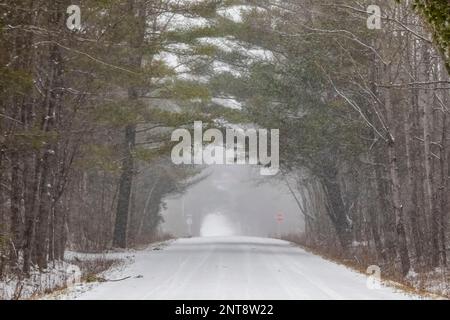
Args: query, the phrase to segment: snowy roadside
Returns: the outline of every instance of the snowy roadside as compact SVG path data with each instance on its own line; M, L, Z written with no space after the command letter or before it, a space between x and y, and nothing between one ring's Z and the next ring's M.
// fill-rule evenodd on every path
M380 282L383 286L388 287L395 288L419 299L448 300L449 289L444 281L440 282L421 279L418 273L410 272L405 279L405 281L401 282L384 278L380 274ZM368 276L367 272L358 268L358 266L347 261L333 257L313 248L307 246L296 241L286 239L284 240L289 242L294 246L298 247L312 254L332 263L342 266L357 273ZM437 271L428 273L431 274L436 273ZM434 278L438 278L436 275Z
M67 298L76 297L77 292L83 292L92 288L104 281L117 281L126 266L134 262L135 253L144 250L159 250L168 245L172 240L162 242L154 243L141 249L113 250L102 253L83 253L71 251L66 251L65 256L65 261L56 261L50 263L48 269L41 273L36 267L30 273L30 278L22 278L16 275L10 275L0 282L0 300L37 299L53 299L56 297L63 297L65 293L70 293Z
M93 288L103 282L112 280L115 281L120 279L116 275L122 274L127 265L132 264L134 260L134 255L128 253L119 254L117 253L110 255L103 253L98 255L103 259L110 259L116 262L108 269L96 274L90 274L79 281L70 286L68 286L60 290L55 290L51 293L39 296L38 299L43 300L72 300L77 298L81 294ZM92 254L87 255L81 254L84 257L89 259L85 261L95 261L99 258Z
M61 261L51 262L48 269L42 272L36 269L31 270L29 278L23 279L15 275L7 276L5 280L0 281L0 300L7 300L30 299L43 294L49 292L62 288L69 287L74 284L81 281L82 274L80 268L76 265L66 262Z
M139 278L143 275L125 275L127 267L135 262L136 254L145 251L158 251L169 245L175 240L170 240L154 243L138 249L130 249L122 250L118 249L100 253L83 253L71 251L66 251L65 255L65 259L69 261L77 261L77 263L96 263L99 261L108 261L113 262L110 267L98 273L92 274L86 274L78 281L69 286L65 287L61 290L55 290L48 294L40 296L39 299L46 300L71 300L75 299L82 294L94 288L104 282L114 282L123 281L132 278Z

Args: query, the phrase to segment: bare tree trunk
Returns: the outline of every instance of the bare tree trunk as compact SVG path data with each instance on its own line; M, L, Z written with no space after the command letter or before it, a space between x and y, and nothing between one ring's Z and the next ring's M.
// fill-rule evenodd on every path
M135 125L127 125L125 132L125 136L124 157L122 162L121 175L119 185L119 189L117 210L113 241L113 247L126 248L127 244L127 235L128 221L130 202L130 197L132 185L132 181L134 172L134 163L132 151L135 143L136 130Z
M129 216L131 191L133 183L134 167L133 149L135 145L136 135L136 124L128 124L125 129L124 151L121 170L121 174L119 184L117 212L116 217L113 239L113 246L123 248L127 247L127 233ZM145 38L147 12L144 4L139 4L137 1L129 0L127 4L128 6L128 13L136 18L136 28L130 38L129 43L132 50L137 50L131 54L130 65L136 69L141 68L143 55L142 54L142 48ZM128 89L128 98L131 103L138 103L138 90L134 85Z
M34 172L29 172L29 175L31 178L26 189L25 198L25 229L24 238L25 242L24 247L24 255L23 270L25 273L29 273L31 266L35 241L35 230L37 211L39 199L39 186L41 166L39 159L39 154L34 156L35 168ZM25 164L25 172L28 172L31 167L31 157Z
M403 206L401 198L399 172L398 165L398 161L395 148L395 121L393 112L393 108L391 100L391 89L386 89L384 94L386 111L389 128L388 129L388 154L390 178L391 182L392 200L393 212L395 219L396 230L397 234L398 254L400 258L402 275L406 276L410 269L410 261L407 243L405 224L403 214ZM387 79L386 83L390 83L391 69L391 65L386 65L384 72Z
M11 235L10 252L9 256L11 264L14 264L18 259L18 251L20 247L21 236L20 223L20 210L21 188L19 176L19 161L18 152L16 149L12 154L11 159L12 163L11 178L11 185L10 208L11 215L10 224L11 222L10 231Z
M334 226L340 243L345 252L351 244L352 238L351 227L346 206L345 205L342 198L342 194L337 175L337 169L330 166L326 170L325 176L322 181L328 200L328 210L329 216Z
M390 186L387 181L389 178L387 174L387 170L384 165L388 160L386 158L384 149L378 148L374 154L374 158L379 165L376 166L375 171L376 178L375 180L377 193L379 213L381 211L383 220L382 227L384 238L384 246L386 253L386 257L389 262L394 263L396 256L396 242L395 217L391 213Z
M3 235L5 230L5 223L6 217L5 213L4 206L5 201L4 192L6 188L6 184L4 181L4 174L5 170L3 166L4 156L4 149L3 145L0 145L0 235Z
M390 163L390 171L392 182L392 188L393 208L396 224L397 237L398 245L398 253L400 257L402 273L403 277L409 272L410 266L410 262L407 244L406 233L404 224L403 211L403 206L401 202L400 191L400 181L398 173L398 168L397 159L395 154L394 141L389 142L388 151Z
M416 180L415 155L413 139L415 132L414 113L417 109L417 101L414 94L411 101L413 107L411 111L405 110L404 113L404 127L406 139L406 154L407 176L408 185L407 200L407 216L409 217L411 225L412 240L414 247L417 265L421 265L423 252L422 239L418 214L419 207L418 198L418 190Z
M439 234L441 246L440 250L441 254L441 261L443 266L447 266L447 239L446 235L448 222L448 188L449 172L448 168L447 147L447 128L448 116L444 110L442 117L442 136L441 141L440 164L441 183L440 190L440 197L441 211L439 230Z
M430 222L431 230L430 234L431 246L431 266L434 267L438 266L439 262L438 224L438 218L436 214L436 209L434 205L432 157L431 147L432 139L431 131L432 119L432 97L429 90L424 90L421 99L423 111L423 119L422 123L423 127L423 136L424 146L423 161L425 173L424 188L425 211L427 218ZM430 53L428 48L424 45L423 50L423 62L424 66L423 71L425 76L424 80L429 82L431 69L430 66Z
M40 177L40 184L39 188L40 194L40 199L37 219L36 248L36 257L38 266L42 269L47 268L49 233L49 227L52 204L54 200L54 189L52 175L53 168L57 165L54 163L55 155L55 150L54 143L47 141L43 153L41 161L42 163L42 169ZM57 45L50 46L50 54L49 58L50 64L50 78L47 86L48 90L46 98L46 110L43 121L42 128L43 132L49 132L55 129L56 123L56 113L59 109L59 105L63 94L59 88L63 88L62 79L62 72L63 64L60 49ZM53 18L55 22L61 21L61 15L58 11Z
M48 179L50 166L50 155L48 150L46 150L42 159L42 170L39 189L40 191L36 230L36 245L35 249L36 257L36 261L40 269L47 269L48 244L48 237L50 213L52 197L51 196L51 186L50 188Z
M369 221L370 230L374 243L378 259L384 263L388 262L386 252L383 247L379 229L380 222L379 221L379 206L374 204L380 201L376 195L371 195L372 191L377 189L376 185L371 181L376 181L376 169L371 167L370 171L370 175L368 180L367 195L366 194L367 200L366 204Z

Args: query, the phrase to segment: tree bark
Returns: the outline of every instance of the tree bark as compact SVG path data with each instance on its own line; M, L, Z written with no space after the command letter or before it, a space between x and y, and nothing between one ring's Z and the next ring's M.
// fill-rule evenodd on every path
M423 119L422 123L423 127L423 147L424 145L423 161L425 173L424 188L425 210L427 218L430 222L431 230L430 231L431 250L430 254L432 267L437 267L439 264L439 240L438 225L439 217L436 211L437 210L434 204L432 156L431 146L432 140L431 128L432 122L432 102L433 100L429 90L424 90L422 93L422 108ZM424 66L423 71L425 76L424 80L429 82L431 69L430 66L430 54L429 49L424 46L423 51L423 62Z
M391 89L387 88L385 91L384 98L388 124L388 140L387 144L390 178L391 185L393 214L395 218L395 222L397 238L397 252L400 258L401 266L401 272L404 277L410 271L410 261L406 235L405 224L403 213L403 206L401 198L400 183L398 160L395 148L396 144L395 135L395 122L391 97ZM386 64L384 74L386 83L391 83L391 66Z
M113 238L113 247L126 248L127 244L127 233L129 216L131 191L133 183L134 165L133 151L136 141L136 124L128 124L125 129L124 150L119 185L117 210ZM147 14L145 4L133 0L129 0L127 4L128 13L136 18L135 23L136 30L130 35L129 46L136 52L131 53L130 64L133 68L137 69L141 68L143 55L142 52L142 47L145 39L146 23ZM128 90L128 99L131 104L137 104L138 100L138 88L132 85Z
M351 243L352 239L351 226L346 207L342 198L342 194L338 179L337 170L336 168L329 166L326 170L325 175L322 180L328 201L328 211L329 215L337 234L340 243L345 252L347 251Z
M113 241L113 246L120 248L127 248L127 234L130 199L134 169L134 162L132 153L135 142L136 130L135 125L128 125L125 130L125 135L124 156L121 169L122 170L119 183L119 189L117 209Z
M12 164L11 177L11 186L10 207L11 215L10 224L11 222L10 230L11 238L9 258L11 264L15 264L18 259L21 237L20 206L21 192L21 188L19 176L19 160L18 151L14 150L11 157Z

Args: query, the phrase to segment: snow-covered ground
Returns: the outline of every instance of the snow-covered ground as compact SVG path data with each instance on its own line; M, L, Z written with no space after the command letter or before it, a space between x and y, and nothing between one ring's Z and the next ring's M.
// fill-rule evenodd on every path
M105 276L110 280L127 278L121 281L86 285L79 285L57 298L62 299L200 299L379 299L408 299L415 298L393 288L385 287L370 290L367 285L367 277L307 252L287 242L279 240L247 237L204 237L202 238L180 239L172 242L165 246L153 247L146 250L132 252L132 261L119 270L112 271Z
M15 276L8 277L2 281L0 281L0 300L23 299L28 299L34 296L41 295L45 292L54 290L60 288L69 287L81 281L82 274L79 267L70 263L57 261L58 262L51 262L48 267L44 272L40 272L37 268L33 268L30 272L30 277L21 281Z

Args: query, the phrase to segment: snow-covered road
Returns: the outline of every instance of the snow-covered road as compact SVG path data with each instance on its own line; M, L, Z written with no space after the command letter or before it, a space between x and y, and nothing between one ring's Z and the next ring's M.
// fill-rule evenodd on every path
M207 237L203 238L180 239L159 250L150 249L133 253L134 261L121 270L108 275L111 278L120 278L130 276L130 278L122 281L101 283L86 291L77 293L74 297L78 299L236 299L388 299L407 299L411 297L387 287L371 290L367 288L367 277L309 253L287 242L279 240L245 237Z

